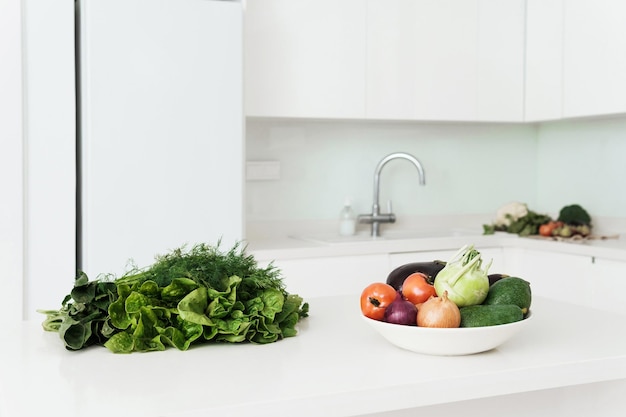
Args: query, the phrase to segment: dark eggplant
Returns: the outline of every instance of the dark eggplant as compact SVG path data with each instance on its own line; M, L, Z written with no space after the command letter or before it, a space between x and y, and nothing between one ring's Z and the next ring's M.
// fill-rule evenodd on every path
M490 286L501 279L504 278L508 277L510 275L494 273L496 274L490 274L488 275L489 283Z
M417 272L423 273L426 276L427 280L430 284L434 284L435 277L446 265L445 261L436 260L428 262L415 262L402 265L391 271L387 278L386 283L390 285L399 291L401 289L405 279L410 275Z

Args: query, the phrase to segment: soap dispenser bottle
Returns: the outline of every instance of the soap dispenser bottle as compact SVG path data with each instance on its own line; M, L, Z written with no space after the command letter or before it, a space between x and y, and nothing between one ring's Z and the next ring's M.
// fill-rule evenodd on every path
M350 236L355 234L356 224L356 216L352 208L350 198L346 198L344 202L344 206L340 213L339 235L344 236Z

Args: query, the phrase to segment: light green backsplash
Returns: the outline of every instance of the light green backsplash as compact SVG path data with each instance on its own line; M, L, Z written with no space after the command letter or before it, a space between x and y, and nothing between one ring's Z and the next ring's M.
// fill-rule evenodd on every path
M554 122L541 124L537 131L538 142L537 155L537 196L538 208L545 211L550 211L568 204L575 203L583 205L593 217L626 217L626 117L602 119Z
M381 158L392 152L403 151L415 155L424 165L427 186L419 187L417 170L405 160L392 161L384 167L381 176L381 205L386 212L386 201L391 198L396 215L482 214L494 212L502 204L514 200L527 202L531 207L537 206L538 162L537 151L537 127L533 125L509 124L354 122L339 121L248 120L246 160L278 160L281 165L281 179L273 181L248 181L246 185L247 221L330 219L337 218L345 197L351 196L356 213L370 212L373 198L373 177L375 166Z

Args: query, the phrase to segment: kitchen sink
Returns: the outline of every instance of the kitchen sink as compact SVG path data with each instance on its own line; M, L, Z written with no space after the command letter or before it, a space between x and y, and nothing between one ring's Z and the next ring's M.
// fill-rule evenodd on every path
M372 237L368 231L363 231L351 236L342 236L335 233L299 235L293 235L289 238L315 243L332 244L351 243L402 240L434 238L443 238L481 235L482 231L478 230L464 229L438 229L434 230L387 230L382 232L381 236L376 237Z

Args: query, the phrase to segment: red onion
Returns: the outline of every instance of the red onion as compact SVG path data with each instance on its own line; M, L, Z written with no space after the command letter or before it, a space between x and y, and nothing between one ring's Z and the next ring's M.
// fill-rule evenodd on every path
M390 323L405 325L416 325L417 313L417 309L415 305L409 301L404 299L401 292L398 290L395 300L386 308L383 320Z

